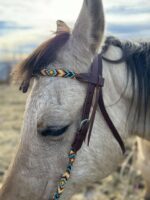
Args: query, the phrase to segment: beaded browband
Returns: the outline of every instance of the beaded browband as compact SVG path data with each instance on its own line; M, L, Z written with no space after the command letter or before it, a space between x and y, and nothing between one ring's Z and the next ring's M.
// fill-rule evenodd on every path
M63 69L50 69L46 68L41 70L41 75L46 76L54 77L58 77L69 78L73 79L78 75L74 72L72 71L65 69L67 70Z
M100 110L105 120L113 135L118 142L121 148L123 153L125 153L125 147L123 142L118 132L110 118L105 108L103 97L102 88L104 84L104 80L102 76L102 58L100 53L99 55L97 55L93 62L89 73L85 73L77 74L76 72L65 69L60 69L52 68L54 69L45 68L41 70L40 75L44 76L55 77L59 77L75 79L81 82L88 83L87 93L83 107L82 115L81 120L81 124L79 128L76 133L75 137L68 155L69 162L68 163L67 168L64 174L63 174L58 182L57 190L53 196L53 200L59 200L59 199L63 192L66 184L70 177L73 166L77 153L80 149L81 148L83 143L86 139L87 137L88 146L89 144L92 130L96 112L98 104L100 109Z

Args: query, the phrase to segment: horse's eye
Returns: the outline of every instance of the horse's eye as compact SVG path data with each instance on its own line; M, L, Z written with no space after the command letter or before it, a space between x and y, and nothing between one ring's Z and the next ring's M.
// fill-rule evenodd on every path
M66 132L69 126L68 124L68 126L60 127L54 127L50 126L45 129L40 129L38 130L41 135L45 137L48 136L54 136L52 137L60 136Z

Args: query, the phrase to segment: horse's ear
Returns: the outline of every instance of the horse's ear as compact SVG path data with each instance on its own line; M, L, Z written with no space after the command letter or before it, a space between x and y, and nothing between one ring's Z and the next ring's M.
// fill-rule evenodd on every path
M105 27L104 12L103 7L102 0L84 0L82 8L79 16L77 20L73 32L72 30L73 41L72 45L74 45L80 49L80 53L81 51L84 53L86 51L93 53L91 54L96 54L98 49L100 46L103 40L104 31Z
M56 25L57 23L57 29L56 34L59 34L63 32L67 32L70 33L71 31L70 27L64 22L60 20L57 20Z

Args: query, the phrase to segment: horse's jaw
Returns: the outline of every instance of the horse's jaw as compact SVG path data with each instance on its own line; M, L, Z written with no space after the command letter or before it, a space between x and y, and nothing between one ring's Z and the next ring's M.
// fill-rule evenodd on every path
M26 169L22 166L21 165L19 161L16 161L16 159L18 160L17 156L13 163L17 163L12 165L4 182L0 190L0 200L30 200L28 199L36 200L43 196L42 195L42 194L44 190L44 186L42 185L43 181L29 175L28 169Z

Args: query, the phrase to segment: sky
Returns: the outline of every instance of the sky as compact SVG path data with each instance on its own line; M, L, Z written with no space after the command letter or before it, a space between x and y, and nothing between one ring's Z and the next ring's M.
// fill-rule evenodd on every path
M75 22L81 8L83 0L29 0L0 0L0 51L1 55L6 54L13 51L21 53L23 51L28 52L35 47L45 39L49 37L56 28L55 22L59 19L66 21L69 24L73 26L74 22ZM129 39L142 38L149 38L150 32L150 0L103 0L106 18L106 26L107 24L106 34L112 34L122 38Z

